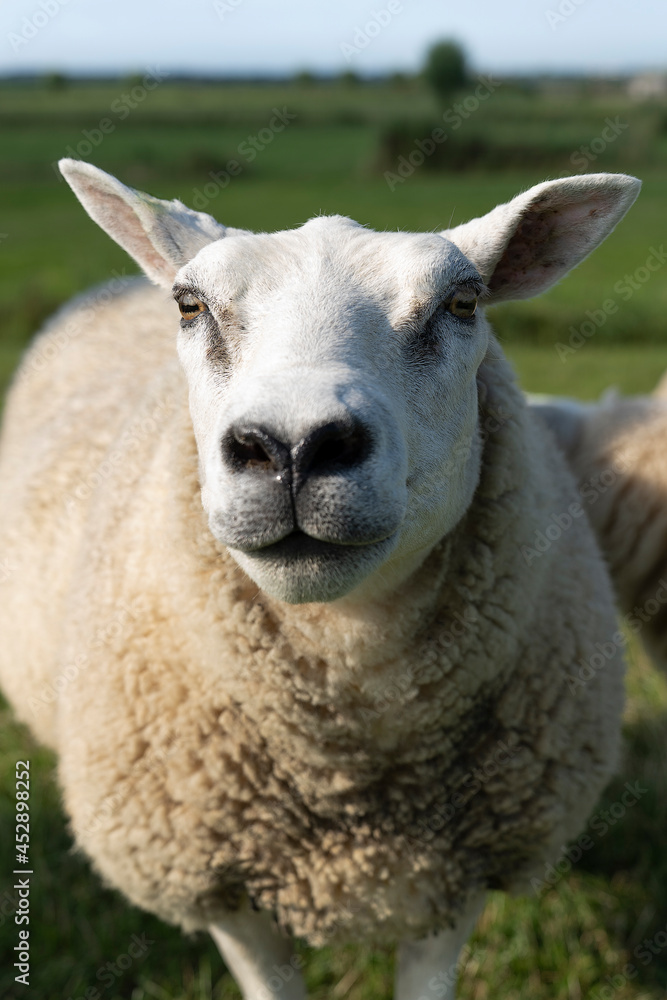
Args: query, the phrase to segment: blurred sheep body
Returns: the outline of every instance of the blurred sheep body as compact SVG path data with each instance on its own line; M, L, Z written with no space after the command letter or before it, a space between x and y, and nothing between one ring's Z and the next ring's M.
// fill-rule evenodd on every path
M571 400L534 397L534 408L554 433L578 482L582 503L608 563L620 606L632 631L639 635L650 656L663 669L667 668L667 464L664 457L667 437L667 380L663 379L652 396L622 397L611 390L596 404L577 403Z

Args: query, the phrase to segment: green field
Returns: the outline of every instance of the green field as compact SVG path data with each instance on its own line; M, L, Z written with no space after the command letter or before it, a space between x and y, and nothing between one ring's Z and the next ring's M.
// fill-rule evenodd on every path
M648 392L667 367L667 266L640 280L647 257L667 243L667 179L661 167L667 153L667 106L630 104L623 94L590 90L538 93L504 83L451 139L458 156L477 150L469 170L427 163L392 190L383 176L393 135L420 136L443 112L417 80L391 84L178 85L167 82L149 92L121 119L117 102L141 83L125 81L85 86L0 85L0 290L5 304L0 336L0 390L6 385L26 343L45 317L74 293L118 273L136 271L131 261L89 219L50 165L71 149L135 186L191 204L198 194L209 199L205 209L229 225L268 230L297 225L317 213L343 213L377 229L436 230L483 212L546 177L578 172L569 157L600 134L607 116L629 126L589 163L589 170L626 170L645 180L641 198L608 241L564 282L538 300L498 307L492 316L501 340L527 390L594 398L611 384L626 392ZM628 686L625 754L621 772L607 790L598 811L615 804L626 782L638 782L649 791L554 886L537 898L511 900L494 893L476 932L459 993L466 1000L661 1000L667 992L667 948L659 945L667 920L667 682L633 646ZM114 892L103 888L85 860L74 852L59 801L54 761L3 708L0 729L0 996L77 999L96 986L88 1000L204 1000L239 997L213 945L204 937L188 938L128 905ZM32 984L28 991L14 983L13 780L15 760L32 760ZM307 952L307 979L313 1000L384 1000L391 996L392 956L352 945L342 951ZM276 107L296 116L251 158L243 150L268 127ZM126 954L135 934L149 942L141 956L100 983L99 970ZM556 346L568 343L611 300L618 306L573 353ZM208 197L204 187L235 158L242 171ZM105 119L114 127L104 135L99 128Z

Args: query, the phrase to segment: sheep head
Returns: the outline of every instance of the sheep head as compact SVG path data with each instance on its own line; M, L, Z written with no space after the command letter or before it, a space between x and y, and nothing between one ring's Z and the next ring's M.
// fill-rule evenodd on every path
M229 548L245 572L268 594L290 603L327 601L380 593L404 580L439 540L454 528L470 505L478 480L482 449L478 423L477 371L488 349L489 327L480 304L540 293L580 261L611 231L638 194L639 182L623 175L590 175L543 183L479 219L441 234L377 233L340 216L315 218L298 229L265 235L225 228L209 216L136 192L89 164L64 159L60 168L89 214L136 259L151 279L172 291L182 316L177 348L189 385L191 415L199 453L202 500L213 536Z

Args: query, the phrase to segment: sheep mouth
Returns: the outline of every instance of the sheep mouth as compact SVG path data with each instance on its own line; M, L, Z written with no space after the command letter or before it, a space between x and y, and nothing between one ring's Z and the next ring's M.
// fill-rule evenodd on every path
M246 554L256 557L290 562L308 558L327 559L335 559L352 550L368 549L383 539L366 542L340 542L324 541L316 538L299 529L295 529L279 540L251 551Z
M232 548L232 553L241 567L261 589L277 599L293 604L330 602L345 596L386 560L394 549L398 536L397 530L381 539L351 542L346 540L339 542L321 540L296 527L276 541L250 549Z

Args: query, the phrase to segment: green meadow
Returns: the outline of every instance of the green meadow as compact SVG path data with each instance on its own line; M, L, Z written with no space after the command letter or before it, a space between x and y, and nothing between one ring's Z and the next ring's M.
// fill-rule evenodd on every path
M0 84L0 293L5 304L0 332L0 391L4 390L25 346L47 316L74 294L96 283L137 271L131 260L90 221L52 166L62 156L77 155L162 198L178 198L233 226L267 230L292 227L319 213L348 215L373 228L437 231L484 212L547 177L606 170L632 172L645 182L640 199L608 240L563 282L539 299L496 307L492 315L500 340L526 390L593 399L611 385L626 393L649 392L667 367L667 104L632 104L621 87L571 83L538 88L502 80L474 109L461 103L477 85L440 107L419 81L400 78L385 83L303 80L281 84L191 84L137 79L82 85L60 80ZM593 847L564 859L559 873L546 872L542 891L518 900L491 893L461 973L460 997L471 1000L658 1000L667 993L667 683L635 644L630 651L624 756L620 771L594 811ZM73 846L59 799L55 761L0 702L0 995L9 998L112 1000L231 1000L240 996L209 939L186 936L134 908L102 883ZM391 996L393 955L356 945L313 952L299 944L313 1000L384 1000ZM14 781L15 761L31 763L31 986L15 984ZM411 167L411 153L439 125L448 132L437 152ZM635 806L619 807L626 782L643 790Z

